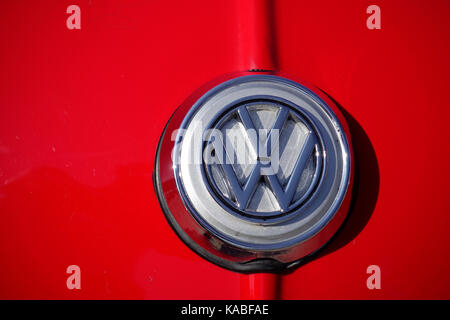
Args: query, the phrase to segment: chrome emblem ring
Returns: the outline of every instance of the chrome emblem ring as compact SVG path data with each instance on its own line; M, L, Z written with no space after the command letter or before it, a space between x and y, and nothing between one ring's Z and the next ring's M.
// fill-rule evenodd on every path
M225 81L182 105L170 120L160 141L156 165L156 191L169 222L180 237L195 251L209 260L233 270L248 268L239 264L268 257L278 263L289 263L310 254L326 243L337 230L346 216L349 204L352 176L352 156L348 131L342 124L343 118L333 103L317 90L312 90L296 82L275 75L246 75ZM259 262L254 270L263 270Z

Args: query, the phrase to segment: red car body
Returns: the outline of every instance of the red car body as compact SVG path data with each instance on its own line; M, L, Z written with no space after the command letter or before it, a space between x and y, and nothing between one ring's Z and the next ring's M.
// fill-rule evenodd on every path
M237 299L250 297L248 290L277 290L276 297L284 299L450 299L450 207L448 198L450 175L449 157L450 79L450 3L446 1L303 1L285 0L275 1L270 17L274 24L273 46L277 48L275 60L280 72L306 81L321 89L339 105L349 125L355 158L355 180L351 209L347 220L333 241L313 258L295 270L282 276L275 289L264 287L265 275L244 275L223 269L204 260L183 244L168 225L160 208L152 183L155 153L163 128L174 111L191 93L209 81L229 72L244 71L249 68L240 36L237 1L134 1L78 0L72 3L66 1L1 1L0 10L0 299ZM69 30L66 26L67 8L71 3L81 7L81 30ZM381 8L381 30L368 30L366 8L373 3ZM68 265L78 265L81 270L81 289L69 290L66 285ZM381 271L381 289L370 290L366 283L369 265L378 265Z

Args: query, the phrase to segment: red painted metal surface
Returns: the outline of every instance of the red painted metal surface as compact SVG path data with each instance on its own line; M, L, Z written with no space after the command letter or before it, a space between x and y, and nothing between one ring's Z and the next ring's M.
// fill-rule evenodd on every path
M238 31L236 35L236 39L239 50L237 55L245 69L250 70L276 70L276 54L277 50L274 35L274 22L273 9L274 3L270 0L247 0L245 1L230 1L235 7L235 14L237 18L237 25Z
M264 273L255 273L257 274L243 275L241 277L241 292L240 299L251 300L272 300L280 298L280 293L282 277L281 275Z
M244 298L248 277L222 269L203 260L181 243L167 224L156 200L151 179L157 142L165 124L177 106L197 88L222 74L247 69L237 37L239 26L233 1L170 2L78 0L82 15L81 30L68 30L65 24L67 3L56 1L0 1L0 298L52 298L75 299L97 298L154 299L179 298ZM450 27L446 21L450 6L447 1L376 1L382 12L382 30L366 29L367 1L306 1L280 0L275 3L273 10L278 69L294 78L304 79L325 91L340 105L349 123L357 165L356 172L355 198L349 219L334 241L314 259L283 278L278 298L291 299L309 299L450 298L450 261L449 204L447 198L450 169L448 165L450 134L447 127L450 99L447 93L450 82ZM72 263L81 267L81 290L67 290L65 269ZM373 263L381 267L381 290L368 290L366 268Z

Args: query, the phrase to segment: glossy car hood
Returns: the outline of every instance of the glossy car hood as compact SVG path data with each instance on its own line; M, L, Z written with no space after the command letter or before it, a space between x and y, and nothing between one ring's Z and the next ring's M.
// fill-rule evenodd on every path
M203 260L181 242L166 222L153 189L152 178L157 143L167 121L176 108L198 87L225 73L244 70L233 1L162 2L80 1L82 22L80 30L68 30L65 24L67 4L56 1L23 2L3 0L0 5L0 192L0 298L78 299L240 299L250 276L228 271ZM444 271L450 267L450 250L448 183L450 177L448 140L449 97L447 90L450 82L448 2L396 1L377 1L382 13L382 30L369 30L366 26L366 3L362 1L305 1L284 0L276 2L273 10L277 51L276 58L280 71L305 80L320 88L340 106L350 126L356 165L355 193L349 218L332 243L316 257L296 270L283 276L279 297L286 299L309 299L450 298L450 278ZM68 290L66 267L77 264L82 270L81 290ZM382 290L369 290L366 285L367 269L372 264L381 268Z

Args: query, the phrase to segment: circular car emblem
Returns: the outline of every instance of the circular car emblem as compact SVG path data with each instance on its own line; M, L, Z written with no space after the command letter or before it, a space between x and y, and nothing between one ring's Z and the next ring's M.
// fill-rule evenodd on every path
M242 216L262 220L291 215L300 209L313 193L322 172L322 149L320 136L312 123L294 106L268 99L256 99L252 101L246 101L230 108L229 112L218 116L213 128L213 133L206 137L208 141L204 148L207 181L212 190L211 195L218 194L217 201L231 206L232 210Z
M194 97L179 108L167 125L160 142L156 159L155 184L159 199L168 220L182 240L198 253L211 261L228 268L240 271L249 270L256 271L284 268L318 249L328 241L341 224L347 212L351 185L351 150L343 119L334 105L323 96L295 82L274 75L254 75L239 77L223 82L199 97Z

